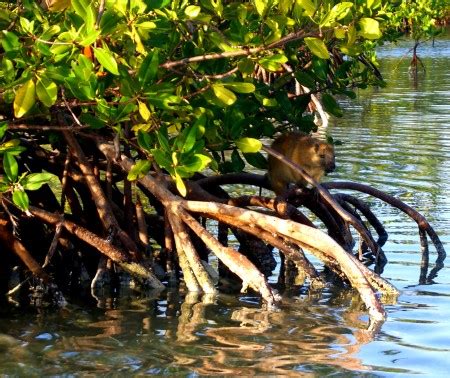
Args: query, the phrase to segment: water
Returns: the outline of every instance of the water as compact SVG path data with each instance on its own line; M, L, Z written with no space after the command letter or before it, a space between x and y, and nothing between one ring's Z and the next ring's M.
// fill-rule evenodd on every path
M117 299L108 295L81 305L73 304L62 310L25 313L18 309L0 310L0 373L28 376L103 374L118 375L132 374L197 375L251 375L260 374L310 376L334 375L381 376L446 376L450 369L450 276L448 267L442 268L432 283L419 285L421 257L416 224L397 210L377 200L368 198L373 210L388 229L389 237L384 249L389 262L382 275L402 291L397 304L386 305L388 318L379 331L367 331L367 315L353 291L341 292L331 287L316 293L297 293L285 297L279 312L267 312L260 308L258 298L244 295L238 298L222 295L215 298L166 292L162 296L124 292ZM361 91L356 100L340 100L347 110L345 118L332 122L329 132L343 143L337 150L338 170L331 176L332 180L349 180L367 183L398 197L424 214L432 224L449 252L450 248L450 105L450 39L436 42L436 48L427 45L418 50L428 70L415 81L408 74L408 59L400 59L408 50L407 45L389 46L380 51L383 72L389 84L387 88ZM435 250L431 248L430 269L436 258Z

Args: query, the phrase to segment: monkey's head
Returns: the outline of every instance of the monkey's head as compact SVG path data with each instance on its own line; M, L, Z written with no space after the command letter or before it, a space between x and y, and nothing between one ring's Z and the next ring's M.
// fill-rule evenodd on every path
M326 173L329 173L335 170L336 167L335 162L334 146L330 144L323 142L318 142L314 144L314 163L323 168Z

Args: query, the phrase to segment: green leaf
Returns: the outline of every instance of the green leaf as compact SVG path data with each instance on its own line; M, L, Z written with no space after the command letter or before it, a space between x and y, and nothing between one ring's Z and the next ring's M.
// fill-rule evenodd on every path
M139 113L144 121L148 121L150 119L151 115L151 113L147 106L144 102L138 101L138 107Z
M57 96L57 85L52 81L44 77L38 77L36 85L36 94L39 99L45 106L50 107L56 102Z
M137 141L140 147L147 151L149 151L152 149L153 139L149 133L141 130L139 130L137 134Z
M313 37L305 37L304 40L306 44L312 53L320 58L325 59L329 59L330 57L328 50L325 44L321 39Z
M315 87L315 82L314 78L307 73L306 72L298 71L296 72L295 73L295 77L300 84L310 89L316 88Z
M238 62L238 68L240 72L246 75L249 75L253 73L255 68L255 63L250 59L248 58L244 58Z
M300 7L304 9L306 14L310 17L313 16L316 11L316 7L312 1L310 0L296 0L296 2Z
M184 161L181 167L188 171L189 172L196 173L194 172L199 172L206 168L207 166L212 160L211 158L205 155L201 154L196 154L192 156L188 159L189 160Z
M256 168L261 169L267 169L268 166L267 159L259 152L255 153L243 153L244 157L249 164Z
M147 98L148 102L158 108L168 110L173 110L177 109L177 105L183 100L178 96L170 93L166 93L162 92L163 93L149 93L147 94Z
M12 195L13 203L22 210L24 211L28 210L29 204L29 198L27 194L23 191L19 190L14 190L13 194Z
M21 182L22 185L25 190L31 190L31 191L40 189L43 185L49 183L49 182L52 178L57 176L47 172L42 172L44 173L32 173L24 177L24 178Z
M15 117L20 118L28 112L32 108L35 103L36 97L36 87L34 82L31 78L17 90L14 100L14 111Z
M71 5L71 0L54 0L50 2L45 2L49 4L48 5L49 10L55 12L59 12L67 8Z
M379 26L379 22L377 20L370 18L362 18L359 22L358 24L360 29L358 34L367 39L372 40L380 38L382 34L381 33Z
M256 89L254 84L250 83L242 82L234 82L232 83L223 83L224 86L230 89L235 92L240 93L253 93Z
M237 172L238 172L242 171L245 167L245 163L241 157L238 151L239 150L234 149L231 155L231 167L232 171Z
M12 51L17 49L20 47L20 43L19 38L17 35L12 32L5 30L3 30L3 37L1 41L3 48L6 52Z
M8 183L2 180L1 176L0 179L0 193L4 193L9 191L11 189L11 185Z
M267 10L269 5L269 1L267 0L253 0L254 5L258 14L261 16L265 15L266 11Z
M104 68L111 73L115 75L119 75L118 66L117 62L116 61L111 52L103 48L93 48L95 57Z
M159 167L167 169L171 167L172 167L172 159L166 154L160 150L156 149L152 149L151 152L155 160Z
M341 117L343 116L343 112L339 105L334 98L334 97L327 93L322 94L322 101L325 111L337 117Z
M12 82L15 78L16 73L14 69L14 65L13 62L5 57L5 58L2 59L2 67L3 78L7 80L7 82Z
M215 95L224 105L229 106L233 104L237 99L236 95L231 91L227 89L222 85L218 84L213 84L212 88Z
M275 55L264 57L260 59L259 59L258 63L264 68L269 71L274 72L280 71L282 69L282 65L288 61L288 58L283 54L275 54Z
M336 20L340 20L347 16L347 15L352 7L353 7L353 3L351 2L340 2L333 7L331 11L333 15Z
M12 139L0 144L0 153L6 153L6 152L14 156L18 155L26 149L25 147L21 146L20 145L20 140L18 139Z
M262 147L262 143L258 139L245 137L235 141L236 146L244 153L255 153L259 151Z
M156 77L159 65L159 61L158 50L154 50L154 51L148 54L143 61L139 69L138 74L138 79L141 85L141 88L145 87L148 84L153 82Z
M353 3L349 2L341 2L337 4L325 15L325 17L321 20L320 25L322 27L326 27L331 26L338 20L339 20L343 18L349 13L350 9L353 5Z
M266 107L274 107L278 106L278 103L276 99L274 98L263 97L261 101L261 104Z
M156 134L157 138L163 152L167 152L167 153L171 151L167 134L166 130L162 129L161 129L156 132Z
M134 181L139 179L145 176L149 171L151 167L151 162L147 160L138 160L133 166L130 170L126 178L130 181Z
M8 123L5 121L1 121L0 124L0 140L2 139L8 128Z
M3 156L3 167L4 171L10 182L14 182L17 180L18 176L18 164L14 156L10 153L9 152L5 152Z
M200 14L201 8L200 6L194 5L188 5L185 10L185 14L190 18L195 18Z
M179 174L175 171L175 175L172 177L174 178L177 189L182 196L185 197L187 193L187 190L185 185L182 179Z
M76 13L83 19L88 28L92 28L94 26L95 22L95 15L93 6L94 6L92 1L88 0L71 0L71 4Z

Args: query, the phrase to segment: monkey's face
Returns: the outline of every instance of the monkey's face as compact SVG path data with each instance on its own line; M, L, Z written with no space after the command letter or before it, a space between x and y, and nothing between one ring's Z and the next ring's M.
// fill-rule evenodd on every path
M334 171L336 167L335 162L334 146L330 144L326 143L318 143L314 145L315 153L315 160L324 170L327 173Z

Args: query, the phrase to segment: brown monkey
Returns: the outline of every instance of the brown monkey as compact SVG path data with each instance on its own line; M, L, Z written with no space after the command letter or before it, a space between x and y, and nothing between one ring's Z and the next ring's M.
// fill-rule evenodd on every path
M333 145L321 141L306 134L295 132L291 132L282 135L273 142L272 148L303 168L312 178L319 182L323 175L335 169L335 158ZM307 187L307 183L301 176L301 175L273 156L269 156L268 176L272 187L276 194L280 195L288 188L288 184L293 183L303 187Z

